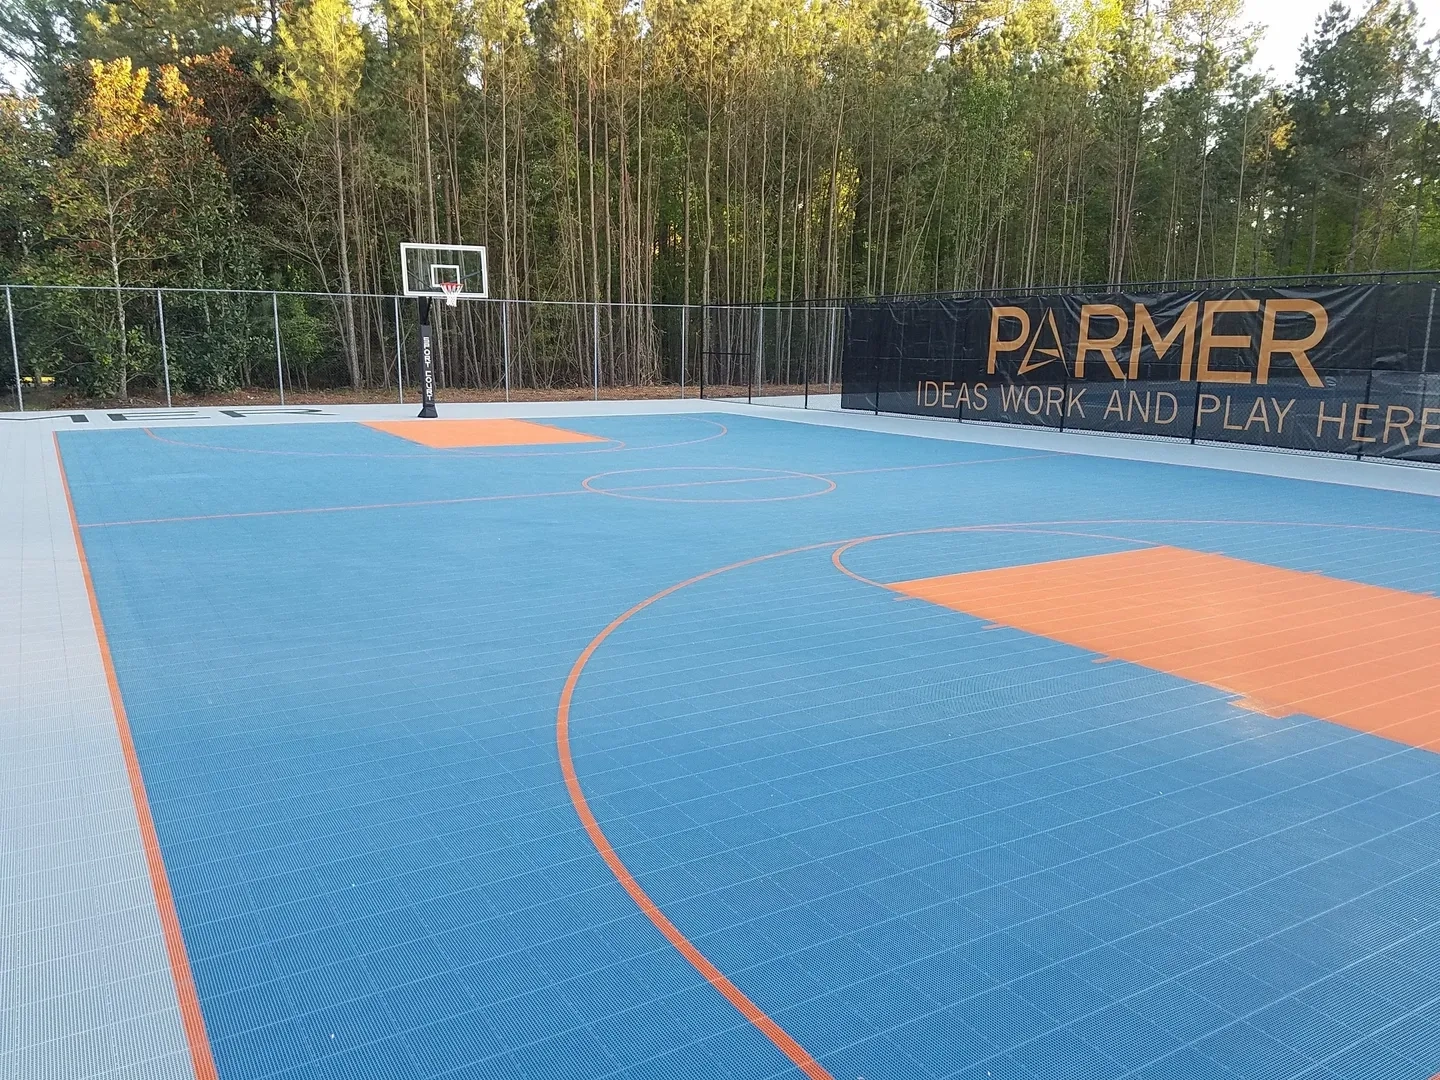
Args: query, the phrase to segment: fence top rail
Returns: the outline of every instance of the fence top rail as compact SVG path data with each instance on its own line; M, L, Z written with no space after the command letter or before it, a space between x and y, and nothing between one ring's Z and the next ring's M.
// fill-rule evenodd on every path
M811 311L818 310L842 311L843 307L837 304L827 307L818 301L749 302L745 303L725 302L693 303L575 300L487 297L463 299L465 303L588 308L596 307L630 309L675 309L720 311L789 310ZM287 296L339 301L348 298L356 300L410 300L415 298L396 293L353 292L348 293L285 289L120 285L117 291L142 295L171 294L234 295L265 297ZM111 285L7 283L2 286L7 290L94 292L114 293L118 287Z
M1028 380L1031 385L1051 385L1069 381L1095 386L1142 384L1192 385L1196 384L1245 388L1260 385L1307 385L1317 390L1323 388L1309 384L1301 372L1283 374L1271 373L1268 384L1239 384L1222 379L1158 375L1146 375L1110 377L1102 375L1092 378L1073 379L1066 368L1059 368L1053 376ZM1317 372L1321 380L1342 378L1393 377L1411 379L1440 380L1440 372L1415 371L1385 366L1366 367L1330 367ZM955 354L914 358L929 362L985 366L988 361L987 357ZM895 367L906 358L857 353L857 359L865 363L865 378L874 381L870 363ZM731 355L724 353L708 353L708 355ZM751 355L746 352L733 355Z
M1058 295L1104 295L1130 291L1190 291L1200 289L1230 287L1295 287L1299 285L1413 283L1440 286L1440 268L1408 271L1362 271L1338 273L1146 280L996 287L866 296L856 295L819 298L809 301L789 301L794 304L835 305L844 307L893 303L914 303L937 300Z

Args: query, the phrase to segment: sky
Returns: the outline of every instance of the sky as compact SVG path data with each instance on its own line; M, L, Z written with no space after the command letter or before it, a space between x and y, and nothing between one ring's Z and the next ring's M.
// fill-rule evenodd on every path
M1245 0L1246 21L1261 24L1266 29L1258 47L1255 66L1260 70L1271 69L1279 83L1288 82L1294 73L1302 41L1312 30L1331 0ZM1440 31L1440 0L1415 0L1424 25L1422 39ZM1353 13L1366 6L1365 0L1346 0Z

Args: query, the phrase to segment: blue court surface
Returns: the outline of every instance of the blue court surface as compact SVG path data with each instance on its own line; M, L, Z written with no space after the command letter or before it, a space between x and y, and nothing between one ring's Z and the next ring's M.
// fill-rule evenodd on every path
M896 592L891 583L1081 560L1098 568L1158 547L1227 558L1375 598L1316 618L1373 647L1401 607L1423 622L1440 584L1440 513L1421 496L1115 459L940 441L732 414L547 419L597 442L435 449L355 423L63 432L59 444L214 1063L222 1080L753 1078L1076 1080L1428 1080L1440 1071L1440 742L1440 686L1410 715L1407 741L1299 712L1249 708L1236 692L1025 629ZM1136 585L1161 600L1177 581Z

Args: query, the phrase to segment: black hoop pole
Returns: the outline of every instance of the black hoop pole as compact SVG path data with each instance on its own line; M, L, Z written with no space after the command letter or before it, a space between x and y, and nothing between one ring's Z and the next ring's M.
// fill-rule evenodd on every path
M418 416L422 418L434 418L438 416L435 405L435 379L433 349L433 338L429 297L421 296L418 302L422 376L421 380L422 400L422 408Z

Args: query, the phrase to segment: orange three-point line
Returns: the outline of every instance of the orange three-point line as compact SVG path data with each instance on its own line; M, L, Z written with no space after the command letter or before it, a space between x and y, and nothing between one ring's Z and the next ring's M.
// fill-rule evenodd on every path
M830 1073L787 1032L754 1003L676 928L639 884L616 853L590 809L574 767L569 735L573 695L584 668L602 643L635 614L683 588L734 569L830 544L798 548L745 560L692 577L639 602L609 623L587 646L574 663L564 684L557 711L557 741L560 763L567 790L590 839L625 891L670 943L736 1009L811 1080L834 1080Z

